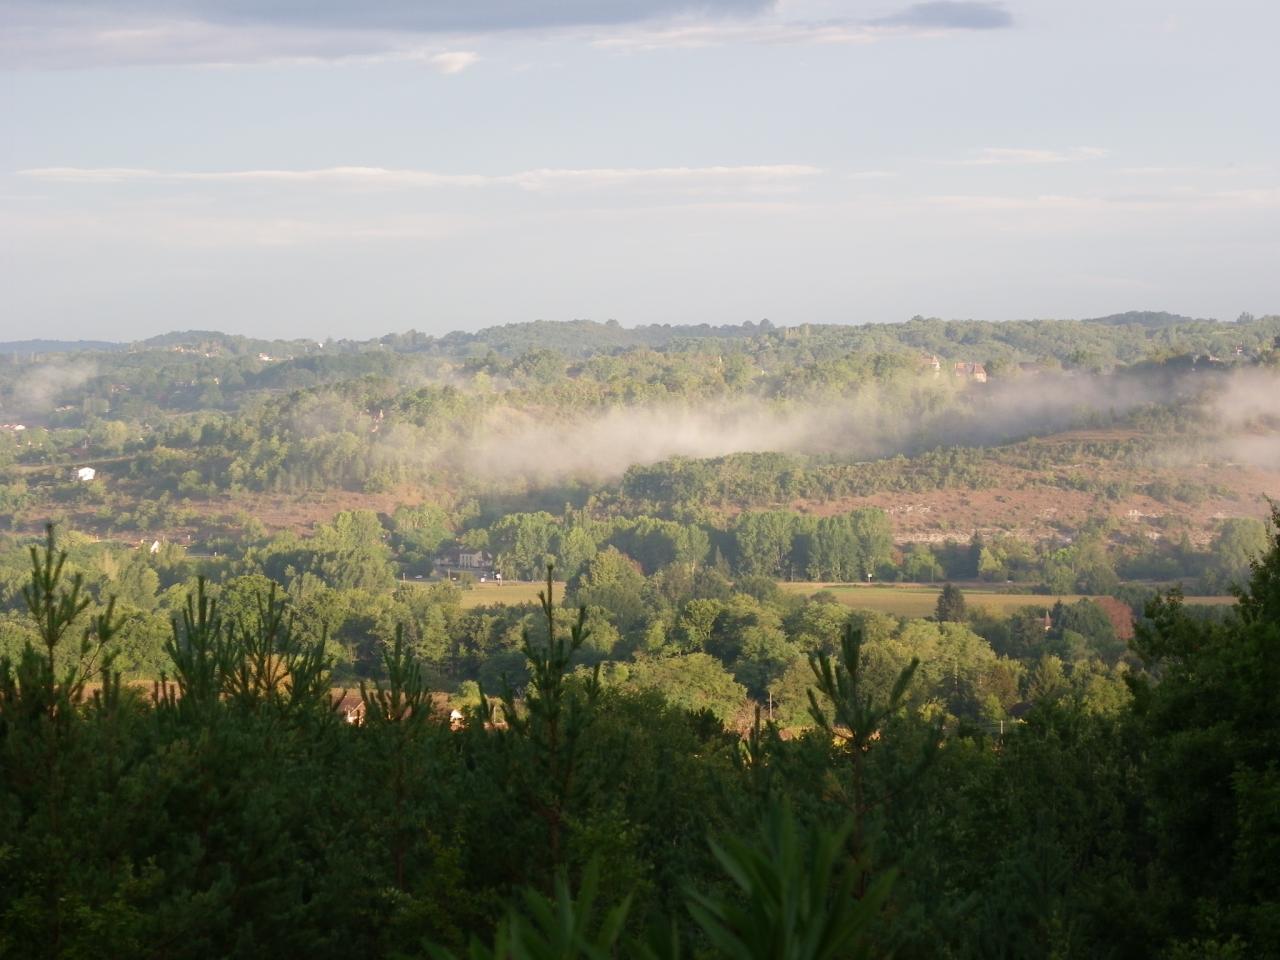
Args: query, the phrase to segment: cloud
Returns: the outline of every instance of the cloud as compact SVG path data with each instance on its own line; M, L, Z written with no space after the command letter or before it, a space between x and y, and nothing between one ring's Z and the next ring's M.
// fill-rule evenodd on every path
M354 245L412 241L441 241L474 229L475 219L432 212L361 216L320 211L309 217L290 216L260 212L222 213L161 206L140 205L99 212L80 210L8 217L8 225L30 242L62 244L68 242L115 245L154 244L168 250L179 248L279 248L336 243L350 250Z
M635 27L611 32L593 39L595 45L604 48L635 51L670 49L691 49L739 43L778 45L807 43L830 44L868 43L879 39L885 32L860 21L835 21L816 23L773 21L742 23L681 22L659 27Z
M531 191L565 188L639 184L694 186L726 182L756 186L811 177L823 173L820 167L798 164L635 168L545 168L498 175L436 173L432 171L358 166L344 166L305 170L277 169L257 169L234 171L164 171L142 168L102 168L50 167L19 170L18 175L47 182L89 184L115 184L135 182L172 183L286 183L349 186L418 187L422 188L512 186Z
M1048 210L1069 210L1099 207L1101 203L1097 198L1059 195L1045 195L1027 196L950 194L928 196L923 198L926 203L947 209L978 212L993 211Z
M933 195L920 198L925 203L939 208L970 212L1031 211L1036 212L1080 210L1099 211L1110 209L1152 213L1164 209L1236 210L1245 211L1267 209L1280 206L1280 187L1261 187L1256 189L1234 190L1205 190L1181 189L1140 193L1077 195L991 195L957 194Z
M913 4L900 12L874 22L881 25L929 30L982 30L1006 28L1013 25L1013 19L1002 3L938 0L940 1Z
M775 0L504 0L258 0L0 0L0 63L6 67L73 68L101 65L202 65L359 60L421 60L445 72L456 72L468 65L452 49L428 42L433 38L473 36L514 31L611 27L685 15L711 21L762 14L772 7Z
M10 67L73 68L106 65L218 65L276 63L420 61L448 75L476 62L439 43L446 37L471 39L519 31L552 31L608 48L627 50L693 48L727 44L863 44L888 36L1008 27L1013 19L999 2L938 2L917 4L891 16L874 19L845 17L810 22L794 16L793 6L773 0L394 0L171 0L0 0L0 64Z
M597 46L635 50L674 48L693 48L739 43L772 45L795 44L842 44L869 43L896 35L1005 27L1013 25L1012 17L1000 3L966 2L938 2L914 5L895 15L873 19L840 18L812 21L774 17L729 21L684 20L656 26L640 25L613 31L594 40Z
M1056 164L1099 159L1108 156L1108 151L1102 148L1082 146L1066 151L1030 148L1006 148L990 147L980 150L975 157L950 162L962 165L1007 165L1030 164Z
M167 21L184 20L232 24L260 24L352 30L384 30L426 33L481 32L534 28L626 23L673 15L732 16L754 15L771 8L774 0L556 0L552 3L529 0L362 0L356 3L345 0L91 0L1 0L0 13L7 17L42 12L46 17L67 18L91 13L125 22L134 18Z
M432 56L429 61L440 73L450 75L459 73L471 66L479 60L479 54L469 51L449 51Z

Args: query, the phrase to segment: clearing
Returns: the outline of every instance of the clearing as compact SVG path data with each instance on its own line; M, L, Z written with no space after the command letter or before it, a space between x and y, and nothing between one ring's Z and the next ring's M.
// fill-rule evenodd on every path
M912 584L908 585L879 585L875 584L798 582L779 582L783 592L808 596L821 590L830 591L842 603L853 608L912 618L933 616L941 585ZM1080 599L1080 595L1056 596L1023 592L1001 592L993 588L961 586L969 609L982 608L993 614L1005 615L1026 606L1050 609L1059 600L1070 603ZM1236 598L1228 596L1187 596L1185 602L1196 604L1232 604Z

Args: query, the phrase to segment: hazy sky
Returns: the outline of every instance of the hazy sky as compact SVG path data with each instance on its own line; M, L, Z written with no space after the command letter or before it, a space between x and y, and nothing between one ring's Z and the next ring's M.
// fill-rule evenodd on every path
M866 322L930 315L995 319L1090 316L1130 309L1160 309L1221 318L1280 310L1280 131L1274 51L1280 8L1273 0L1024 0L914 3L894 0L0 0L0 340L44 336L128 339L191 326L265 335L361 337L412 327L433 332L542 318L666 322Z

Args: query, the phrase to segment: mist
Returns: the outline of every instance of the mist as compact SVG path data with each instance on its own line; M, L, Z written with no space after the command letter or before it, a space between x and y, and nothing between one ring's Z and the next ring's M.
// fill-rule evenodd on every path
M70 360L36 365L25 370L14 385L10 402L5 405L12 410L25 414L45 414L55 409L64 393L82 386L98 374L98 367L94 362L87 360Z
M1280 373L1270 370L1255 369L1241 372L1230 379L1224 390L1213 397L1211 408L1215 421L1221 425L1223 434L1218 443L1221 455L1234 462L1270 469L1280 469Z
M676 457L709 458L744 452L771 452L833 456L846 460L869 460L901 454L912 455L941 445L992 446L1083 427L1102 428L1124 425L1125 418L1142 407L1180 403L1189 416L1215 423L1213 449L1218 457L1263 466L1280 466L1280 376L1256 369L1229 373L1191 370L1179 373L1128 370L1118 375L1045 373L985 384L956 385L953 381L924 378L899 389L866 388L837 401L787 402L756 399L703 404L631 407L567 418L555 411L539 414L509 409L493 413L453 454L466 471L495 480L521 478L543 481L569 478L600 479L620 476L628 467Z

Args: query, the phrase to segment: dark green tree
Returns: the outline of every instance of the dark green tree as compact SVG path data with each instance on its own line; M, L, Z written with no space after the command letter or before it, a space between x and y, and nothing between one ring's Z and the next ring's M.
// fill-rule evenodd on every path
M961 589L953 584L946 582L938 597L935 609L935 619L939 622L950 622L963 623L966 619L966 599Z

